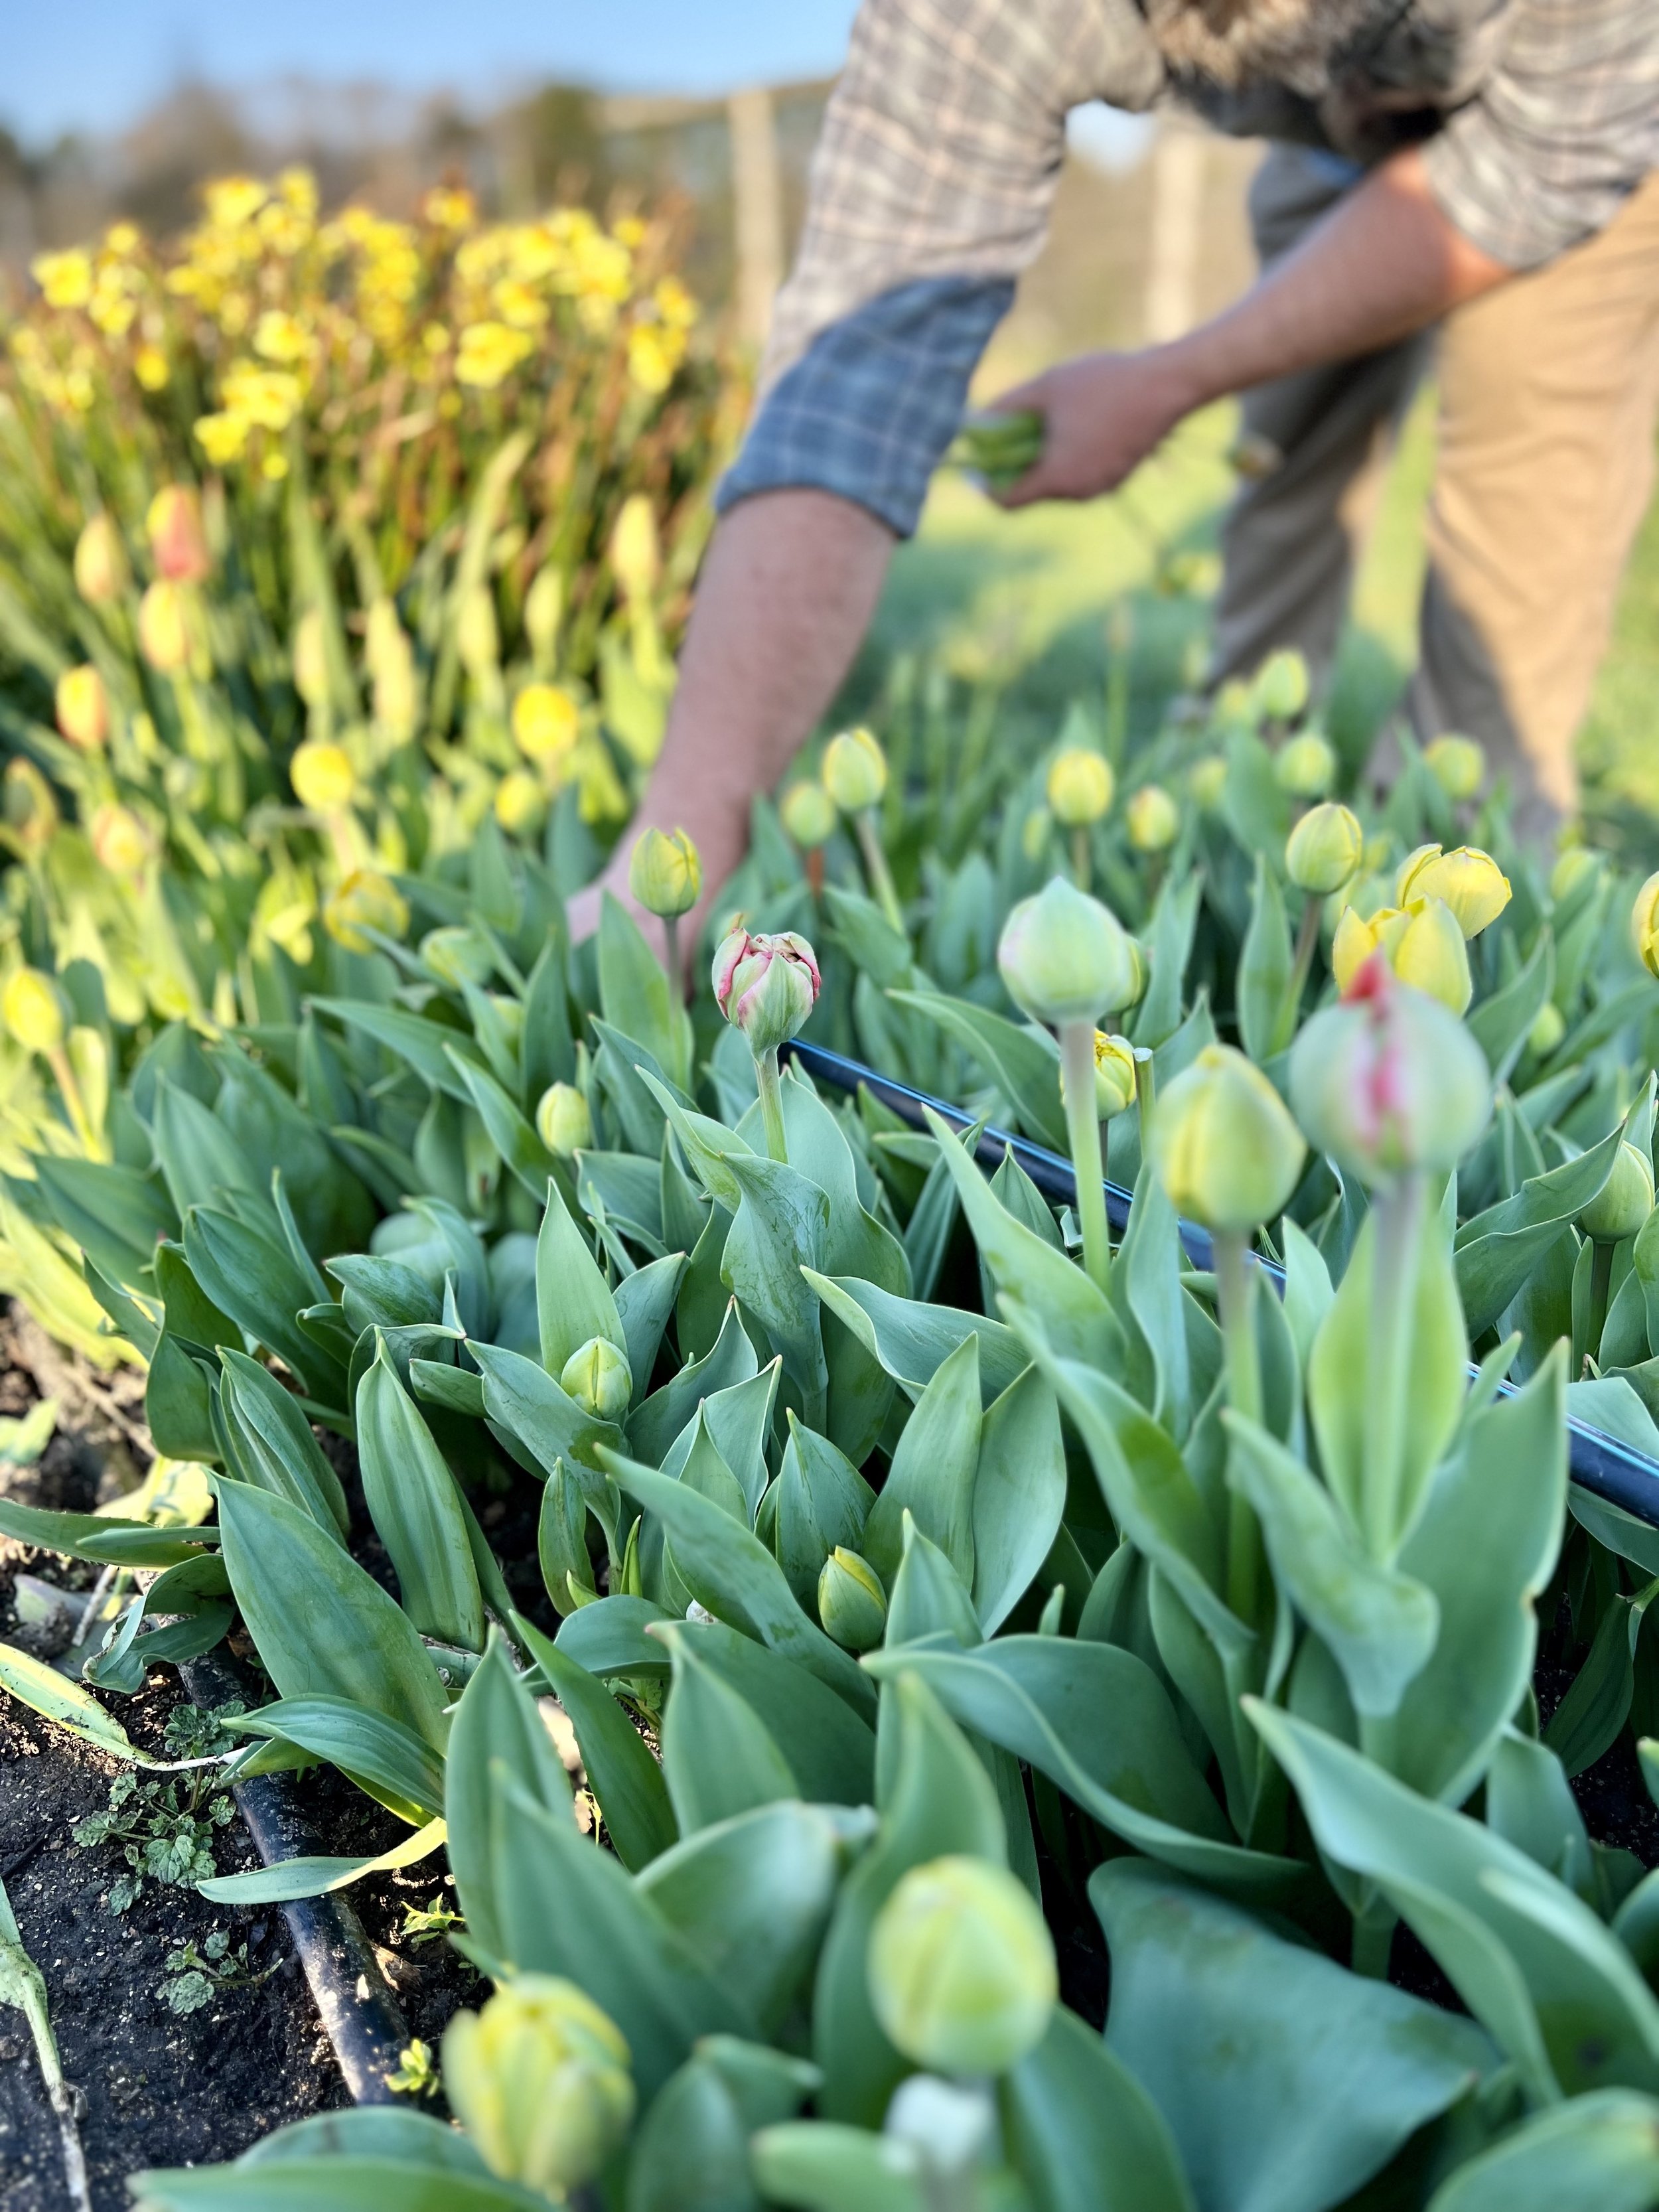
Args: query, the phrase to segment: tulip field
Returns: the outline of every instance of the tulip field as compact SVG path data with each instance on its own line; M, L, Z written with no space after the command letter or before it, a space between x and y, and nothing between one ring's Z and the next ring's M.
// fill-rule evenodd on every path
M692 839L629 826L662 738L714 477L742 424L743 392L677 276L666 228L568 212L496 228L446 191L407 226L319 208L295 174L222 182L177 247L120 232L40 263L0 374L0 700L7 860L0 943L0 1280L60 1370L131 1419L126 1488L68 1503L21 1443L0 1452L0 1565L20 1589L0 1646L5 1713L106 1762L111 1809L76 1837L125 1899L185 1899L210 1934L169 1966L175 2012L278 1990L278 1912L404 1910L407 1951L447 1959L447 2002L379 2068L351 2071L352 2008L414 1984L386 1942L320 2014L347 2073L309 2105L139 2159L76 2066L60 1949L40 1943L58 1860L0 1868L0 2004L53 2130L52 2204L134 2202L155 2212L523 2212L568 2203L618 2212L1540 2212L1659 2205L1659 890L1587 843L1525 850L1479 745L1454 731L1413 745L1386 794L1352 785L1292 653L1133 732L1116 694L1079 697L1034 746L985 684L896 665L859 727L826 727L753 813L748 857L710 885ZM989 482L1026 465L1040 422L969 423L957 459ZM1569 1423L1653 1468L1620 1502L1573 1474ZM269 1786L313 1843L224 1855ZM566 908L618 850L631 887L579 941ZM166 1792L170 1843L119 1845Z

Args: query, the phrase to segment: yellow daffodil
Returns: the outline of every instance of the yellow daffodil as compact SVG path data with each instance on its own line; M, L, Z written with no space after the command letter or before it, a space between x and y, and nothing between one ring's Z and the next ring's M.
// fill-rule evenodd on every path
M270 193L264 183L248 176L233 176L208 181L202 189L209 222L219 230L235 230L250 221L265 204Z
M75 249L65 252L37 255L30 264L31 274L40 288L47 306L60 309L72 309L85 307L93 295L94 276L91 259L84 251Z
M532 351L532 342L526 334L500 321L491 320L471 324L462 331L455 374L459 382L478 389L495 390Z

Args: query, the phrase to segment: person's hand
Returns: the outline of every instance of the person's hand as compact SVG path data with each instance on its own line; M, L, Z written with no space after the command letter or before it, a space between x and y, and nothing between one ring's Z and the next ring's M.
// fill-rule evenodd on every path
M1096 353L1066 362L994 401L994 410L1036 409L1045 419L1042 455L1036 465L997 496L1001 506L1014 509L1045 499L1085 500L1113 490L1148 456L1196 402L1163 349L1138 353Z

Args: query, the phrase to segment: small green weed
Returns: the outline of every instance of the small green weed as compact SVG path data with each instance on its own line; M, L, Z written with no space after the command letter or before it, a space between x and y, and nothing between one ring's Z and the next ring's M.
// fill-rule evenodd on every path
M157 1989L163 2002L174 2013L184 2016L199 2010L222 1990L258 1985L278 1970L280 1957L261 1969L250 1965L246 1941L233 1948L228 1932L216 1929L205 1936L199 1946L191 1939L169 1951L165 1962L166 1978Z
M402 2051L398 2069L386 2076L386 2087L396 2094L419 2099L434 2097L441 2085L437 2060L429 2045L417 2037Z
M113 1778L106 1808L82 1818L72 1828L73 1841L84 1849L118 1844L128 1869L110 1884L108 1908L118 1914L126 1911L142 1893L146 1879L165 1885L188 1886L213 1876L216 1868L210 1844L213 1832L228 1825L234 1815L232 1800L212 1768L167 1782L154 1777L142 1780L129 1768Z
M398 1932L400 1940L418 1948L447 1936L450 1929L464 1926L463 1917L447 1905L441 1896L434 1896L425 1909L412 1905L404 1905L403 1923Z

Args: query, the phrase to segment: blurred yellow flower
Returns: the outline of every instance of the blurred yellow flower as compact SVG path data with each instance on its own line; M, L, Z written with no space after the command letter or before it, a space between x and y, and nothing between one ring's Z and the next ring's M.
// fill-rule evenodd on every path
M107 739L109 726L108 702L103 681L95 667L85 665L66 670L58 679L55 690L55 716L59 731L68 741L87 752L100 749Z
M235 363L222 379L221 391L226 409L246 418L248 422L278 433L286 428L299 410L303 396L300 380L289 370L261 368L245 361Z
M84 251L75 249L64 252L39 255L30 264L31 273L41 290L47 304L54 308L70 309L86 306L92 295L94 278L90 258Z
M93 817L89 831L89 842L99 865L117 876L131 877L140 873L151 856L152 844L143 823L129 808L113 801L100 807Z
M170 368L167 356L159 346L147 343L138 348L133 360L134 374L141 386L148 392L156 392L164 388L169 380Z
M464 189L440 186L428 191L422 204L422 217L435 228L457 233L469 229L476 218L476 205L472 195Z
M409 926L410 910L406 902L390 878L372 868L360 868L349 874L325 902L323 911L324 924L330 935L347 950L366 953L374 949L371 939L360 933L368 928L392 939L402 939Z
M142 234L137 226L129 222L120 221L112 225L106 230L104 244L108 252L118 256L127 257L135 252L142 242Z
M628 360L630 380L642 392L655 397L668 389L678 365L678 350L672 335L656 324L635 325L628 335Z
M533 349L530 337L498 321L483 321L469 325L462 331L456 374L459 382L478 388L495 389Z
M202 189L209 222L216 228L233 231L251 220L269 199L268 187L260 180L246 176L233 176L208 181Z
M696 301L678 277L671 275L659 279L653 290L653 298L659 318L668 328L678 331L688 331L695 325L699 312Z
M350 805L356 788L356 775L349 758L342 747L325 741L309 740L296 749L290 763L289 779L296 797L303 806L321 815L338 814Z
M646 605L659 582L661 566L659 545L653 512L649 498L643 493L634 493L623 502L611 532L609 549L611 567L626 600L632 605Z
M297 214L309 219L315 217L319 204L316 179L309 169L297 165L285 168L277 177L276 188L283 204Z
M198 417L191 428L211 466L223 467L241 457L251 425L246 416L227 411L213 413Z
M631 251L635 250L643 243L647 234L647 227L645 222L636 216L626 216L618 219L612 228L612 234L618 242Z
M511 277L500 280L492 289L491 301L501 320L518 331L538 331L548 321L550 312L547 303L527 283Z
M138 635L141 653L150 666L165 674L183 670L190 657L190 631L184 587L163 577L150 584L139 604Z
M547 765L558 764L574 747L580 732L580 709L573 696L557 685L536 682L525 687L514 702L511 716L512 732L520 750L531 760Z
M123 291L100 284L94 290L88 308L89 318L105 336L113 337L124 337L137 317L137 303Z
M498 823L512 835L529 836L538 827L547 811L548 795L544 783L526 769L510 770L495 790L494 810Z
M310 359L316 342L305 324L296 315L277 309L267 309L258 318L252 340L253 350L264 360L283 367Z

